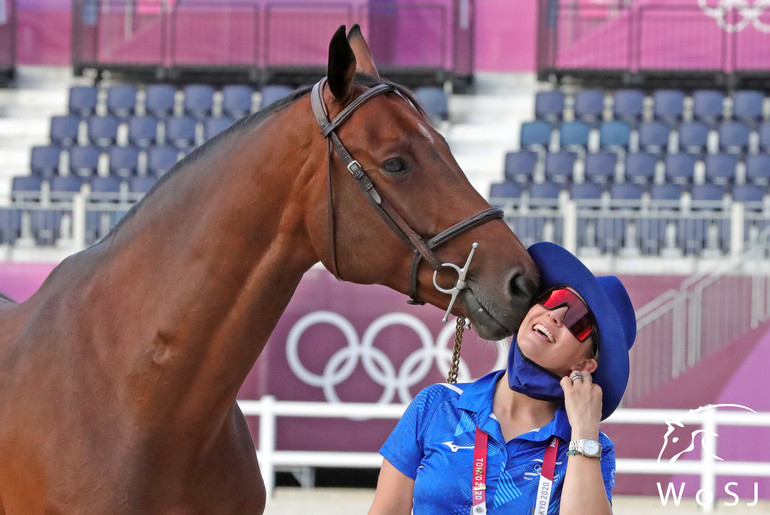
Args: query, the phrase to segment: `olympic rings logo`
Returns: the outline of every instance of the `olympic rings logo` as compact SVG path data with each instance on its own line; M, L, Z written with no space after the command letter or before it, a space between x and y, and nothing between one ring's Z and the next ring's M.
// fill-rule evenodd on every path
M718 4L714 7L708 6L708 0L698 0L698 5L704 12L708 16L714 18L719 26L726 32L739 32L745 29L750 24L756 29L762 32L770 32L770 26L759 19L770 5L770 0L755 0L753 4L750 4L750 0L719 0ZM742 18L737 22L728 22L727 17L728 13L733 9L739 13Z
M315 311L304 316L294 324L287 336L286 353L288 363L295 375L306 384L323 389L326 400L333 403L341 402L335 388L349 378L359 367L359 360L364 371L374 383L384 388L377 404L391 404L397 392L400 403L409 403L412 398L410 388L424 380L433 365L444 377L449 369L455 330L454 323L444 327L435 340L426 325L415 316L404 313L389 313L378 318L371 323L360 339L358 333L348 319L338 313L327 311ZM327 324L339 329L347 343L345 347L335 352L327 362L321 375L314 373L302 364L299 351L300 341L307 330L316 324ZM405 326L416 334L421 344L420 348L408 355L397 371L390 358L380 349L375 346L375 340L380 332L391 326ZM496 362L490 371L504 367L507 360L507 350L504 342L498 342ZM472 378L466 361L461 359L457 378L466 382Z

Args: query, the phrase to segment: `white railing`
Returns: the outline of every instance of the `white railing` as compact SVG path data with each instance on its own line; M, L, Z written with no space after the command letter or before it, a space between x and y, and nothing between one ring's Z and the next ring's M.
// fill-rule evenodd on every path
M258 457L268 496L274 491L276 470L299 467L380 468L383 458L376 452L345 452L276 450L277 432L277 419L281 417L334 418L350 419L345 424L353 424L356 420L377 419L399 419L407 405L399 404L336 403L278 401L272 396L265 396L260 400L241 400L238 405L246 417L259 417ZM672 463L659 461L658 455L643 459L617 457L616 468L618 474L678 474L699 476L699 491L712 495L710 502L703 504L703 511L712 512L718 476L770 477L770 462L718 461L715 457L717 450L715 438L704 440L704 450L698 459L682 459ZM667 422L684 420L706 434L718 434L719 427L729 426L770 428L770 412L758 412L722 410L714 408L697 412L681 410L619 409L602 424L633 424L658 426L660 433L652 434L648 431L640 432L639 438L656 438L662 445Z

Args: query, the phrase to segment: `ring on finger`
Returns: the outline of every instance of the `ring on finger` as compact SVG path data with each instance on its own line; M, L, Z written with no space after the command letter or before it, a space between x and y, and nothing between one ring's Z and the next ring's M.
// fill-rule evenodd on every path
M583 375L579 373L576 373L571 376L571 380L574 384L575 380L580 379L582 380L583 376Z

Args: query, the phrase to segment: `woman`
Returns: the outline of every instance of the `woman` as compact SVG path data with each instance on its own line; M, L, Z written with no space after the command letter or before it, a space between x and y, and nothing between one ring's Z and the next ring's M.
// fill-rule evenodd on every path
M492 514L544 514L548 513L601 515L610 513L615 461L613 443L599 429L599 423L617 409L627 384L629 372L628 353L636 334L635 312L625 289L615 276L595 277L576 257L555 243L541 242L528 248L541 273L541 294L526 316L512 342L507 369L494 372L472 383L455 385L441 384L430 386L417 395L380 451L384 459L370 515L389 514Z

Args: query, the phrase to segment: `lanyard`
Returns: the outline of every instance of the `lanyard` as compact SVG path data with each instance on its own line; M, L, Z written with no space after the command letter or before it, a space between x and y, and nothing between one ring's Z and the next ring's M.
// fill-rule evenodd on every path
M472 502L471 515L482 515L487 513L486 504L486 472L488 435L476 426L472 486ZM537 499L533 511L533 515L547 515L549 509L559 438L554 435L545 451L537 493Z

